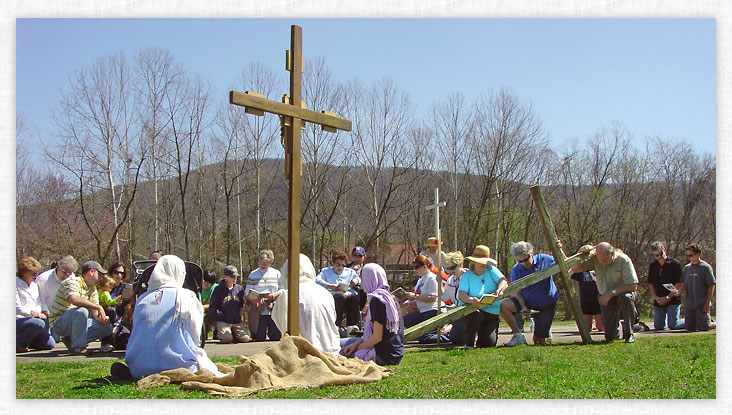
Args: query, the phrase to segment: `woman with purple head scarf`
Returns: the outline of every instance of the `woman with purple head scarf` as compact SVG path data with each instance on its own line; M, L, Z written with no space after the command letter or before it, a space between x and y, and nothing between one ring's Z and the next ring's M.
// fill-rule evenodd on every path
M397 364L401 361L403 354L404 325L400 310L395 300L390 292L384 269L379 264L371 263L362 267L361 278L362 287L367 294L369 306L364 325L364 338L357 338L341 339L341 354L347 357L356 357L366 361L374 360L379 365Z

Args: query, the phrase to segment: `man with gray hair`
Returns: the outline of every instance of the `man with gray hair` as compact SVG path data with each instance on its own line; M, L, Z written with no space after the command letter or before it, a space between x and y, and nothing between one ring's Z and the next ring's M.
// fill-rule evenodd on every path
M249 327L251 335L255 341L264 341L268 336L270 340L279 340L282 334L272 319L271 312L273 304L277 297L280 284L281 274L277 269L271 267L274 260L274 255L272 250L260 250L257 259L259 267L251 272L247 279L244 295L249 303L249 310L247 316L247 323ZM257 295L250 295L251 291L256 291Z
M73 277L78 268L78 262L72 255L67 255L58 260L56 267L50 269L40 274L35 281L38 286L41 302L42 309L48 317L48 311L54 300L57 291L62 282L68 278Z
M558 297L557 290L552 278L546 278L524 288L501 303L501 315L512 330L512 338L504 345L509 347L527 343L526 339L520 331L514 316L514 313L530 310L537 310L534 316L535 326L532 340L534 345L545 345L551 336L550 331L555 314ZM517 262L511 269L510 278L513 282L555 264L553 257L546 254L533 255L534 248L529 242L521 241L511 245L510 249L512 255Z
M680 286L682 275L682 268L680 264L676 259L668 257L664 245L659 241L654 241L651 245L651 251L655 259L649 264L648 275L648 283L649 291L653 299L654 321L654 331L664 330L668 321L668 329L684 329L684 319L679 319L681 302L679 296L674 295L674 291L667 289L664 285L671 284L675 286Z
M632 261L627 255L616 249L608 242L601 242L595 247L596 255L590 259L571 268L569 274L586 271L595 270L597 286L600 296L598 300L601 307L601 312L605 329L605 339L610 340L621 338L618 330L619 322L622 317L622 336L626 343L633 343L635 339L633 333L633 325L638 318L636 306L638 278ZM588 253L593 249L593 245L586 245L580 248L579 253Z

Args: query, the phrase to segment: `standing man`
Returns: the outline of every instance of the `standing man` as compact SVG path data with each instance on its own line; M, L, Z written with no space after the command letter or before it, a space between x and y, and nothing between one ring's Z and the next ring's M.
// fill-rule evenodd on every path
M664 330L668 321L668 329L684 329L684 319L679 320L680 308L681 301L680 296L674 294L662 285L665 284L672 284L678 287L681 281L682 271L680 263L675 259L667 256L667 252L663 244L659 241L656 241L651 244L651 252L656 259L649 264L648 277L648 284L649 290L653 299L654 321L654 331Z
M360 246L355 246L352 251L351 258L351 262L347 266L355 271L360 274L361 269L363 266L365 261L366 255L365 249Z
M279 288L281 276L281 272L271 266L274 260L274 255L272 250L261 250L257 258L259 268L252 271L247 278L244 295L250 305L247 322L250 330L250 333L256 341L264 341L267 337L271 340L275 341L281 339L281 333L272 318L271 312L274 302L278 296L277 292ZM252 289L260 293L269 293L265 296L261 296L253 298L248 297Z
M48 311L53 303L57 291L62 282L68 278L73 277L78 268L78 263L73 256L67 255L58 260L56 267L42 273L36 278L35 283L37 284L40 296L42 310L48 315Z
M49 309L50 313L51 334L56 338L61 337L71 355L78 355L83 353L89 342L112 335L112 326L108 317L99 302L96 287L100 274L108 273L96 261L87 261L82 266L82 272L80 276L71 276L62 282ZM106 352L113 350L112 344L106 343L103 338L101 351Z
M530 309L538 311L533 317L535 322L535 327L532 340L534 345L545 345L551 336L550 331L555 314L558 297L557 290L552 278L547 278L524 288L501 303L500 314L512 330L512 338L504 345L509 347L527 343L525 337L520 331L515 319L514 313ZM553 257L546 254L538 254L533 256L534 247L528 242L522 241L510 245L511 254L517 262L511 269L510 278L513 282L555 264Z
M638 317L635 304L637 295L638 278L631 259L621 251L615 249L609 242L601 242L596 247L596 256L580 264L575 265L570 269L569 274L585 271L595 270L598 291L600 295L598 300L601 307L601 312L605 329L605 336L607 340L617 339L621 336L618 330L619 320L623 319L622 330L622 336L626 343L633 343L635 339L633 333L633 325ZM580 248L579 253L588 253L593 249L592 245L586 245Z
M679 287L679 291L686 291L685 320L685 327L687 331L707 331L715 326L711 322L710 309L716 283L712 268L708 263L700 259L701 249L698 245L690 245L685 248L686 253L686 257L689 262L683 269L682 277L682 281Z
M361 270L365 262L366 256L365 249L361 246L355 246L352 251L351 256L352 260L347 266L355 271L360 277ZM355 288L356 288L359 298L359 308L361 311L362 316L365 316L367 310L366 306L367 300L367 295L360 285L359 283Z
M426 249L419 254L421 255L428 256L432 259L434 267L438 267L438 263L441 265L441 269L437 270L441 273L444 271L444 267L446 258L446 255L444 251L440 251L439 256L441 257L441 261L442 262L438 262L438 256L437 250L438 246L438 239L435 237L430 237L424 245Z

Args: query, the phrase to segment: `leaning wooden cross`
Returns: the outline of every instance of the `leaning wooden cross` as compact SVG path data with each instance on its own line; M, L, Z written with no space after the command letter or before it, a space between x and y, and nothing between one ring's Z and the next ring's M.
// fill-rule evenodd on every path
M584 321L577 298L573 295L569 282L568 270L576 264L584 262L595 255L594 249L590 253L578 254L566 258L561 248L552 223L545 206L539 186L532 186L530 190L540 216L545 235L551 247L555 261L555 265L526 276L508 285L504 292L505 296L513 294L528 286L557 274L561 274L566 297L570 301L576 322L580 328L581 337L584 343L590 343L591 339L588 328ZM405 341L412 340L441 326L458 319L477 310L480 307L473 305L465 305L456 307L444 313L409 328L405 330Z
M247 113L260 116L265 112L280 116L285 138L285 176L289 183L288 246L288 292L288 327L287 332L291 335L299 335L299 270L300 236L300 194L301 190L300 177L302 173L300 131L305 121L321 125L324 131L333 132L338 130L351 131L351 121L336 117L333 113L327 111L317 112L306 109L301 97L303 60L302 53L302 28L296 25L291 25L291 48L286 55L286 68L290 73L290 94L283 97L283 102L268 100L261 94L250 91L243 92L230 91L229 104L243 106Z

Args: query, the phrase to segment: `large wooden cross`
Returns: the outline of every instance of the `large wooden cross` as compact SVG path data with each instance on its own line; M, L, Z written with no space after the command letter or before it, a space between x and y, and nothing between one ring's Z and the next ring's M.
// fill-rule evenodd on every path
M230 90L230 104L243 106L247 113L260 116L265 112L280 116L285 138L285 176L289 183L288 244L288 303L288 327L287 332L291 335L299 335L299 264L300 242L300 198L301 186L300 177L302 172L300 131L306 121L321 125L324 131L333 132L338 130L351 131L351 121L339 118L329 111L316 112L306 109L301 97L303 63L302 48L302 28L296 25L291 25L291 48L286 55L286 68L290 73L290 94L283 96L283 103L266 99L263 95L249 91L242 93Z

